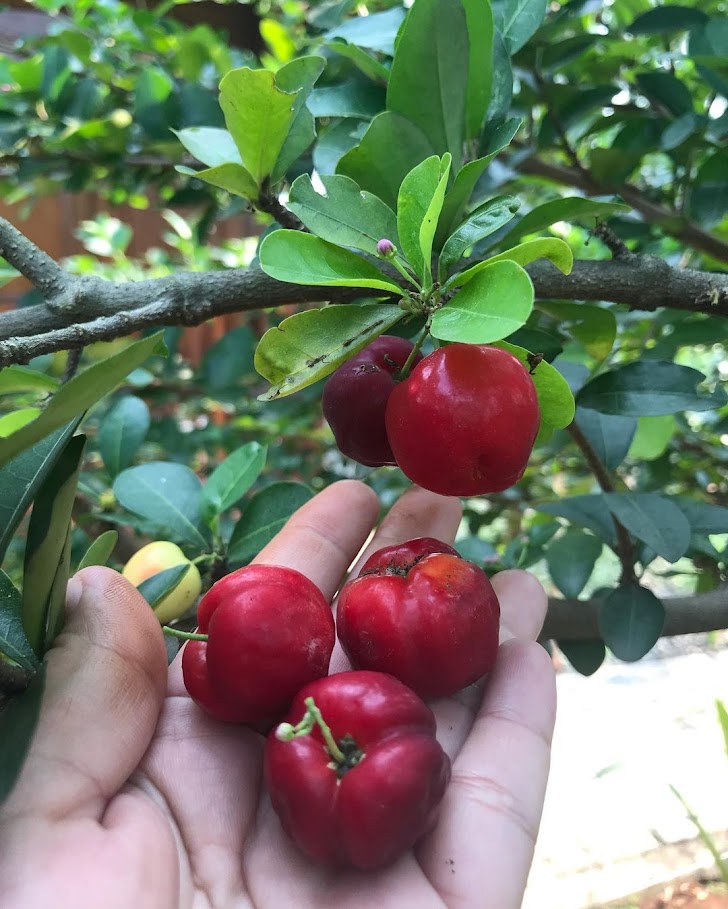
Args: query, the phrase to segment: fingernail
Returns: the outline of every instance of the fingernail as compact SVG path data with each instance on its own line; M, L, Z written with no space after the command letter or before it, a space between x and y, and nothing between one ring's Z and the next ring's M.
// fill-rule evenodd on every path
M68 581L66 596L66 607L67 611L72 611L78 606L83 592L83 581L77 577L73 577Z

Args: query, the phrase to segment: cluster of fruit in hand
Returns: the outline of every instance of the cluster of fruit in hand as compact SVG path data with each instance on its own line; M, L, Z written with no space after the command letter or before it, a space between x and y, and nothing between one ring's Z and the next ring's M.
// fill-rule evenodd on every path
M396 336L381 336L336 370L326 384L322 400L323 412L341 452L366 466L396 465L417 485L443 495L472 496L502 491L518 481L525 469L539 429L540 414L535 386L527 368L507 350L487 345L453 343L439 348L423 358L410 341Z
M486 573L445 544L426 537L376 551L365 564L360 575L343 586L337 606L338 635L354 669L328 676L336 629L330 604L313 582L290 568L253 564L223 577L203 596L198 609L198 634L186 643L181 660L185 685L193 700L216 719L249 724L266 732L265 777L271 800L285 830L307 856L324 864L368 869L386 866L412 847L433 825L450 777L450 761L435 737L435 715L423 700L450 695L491 671L497 652L500 608Z

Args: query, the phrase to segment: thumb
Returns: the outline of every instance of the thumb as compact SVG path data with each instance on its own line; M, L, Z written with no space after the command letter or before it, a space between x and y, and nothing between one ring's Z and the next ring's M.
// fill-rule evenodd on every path
M37 729L19 779L4 808L6 814L44 817L53 820L74 816L101 817L109 798L118 790L140 761L154 732L165 694L167 660L161 627L149 606L136 589L118 573L106 568L91 567L77 574L68 584L66 625L46 657L47 668L45 690Z

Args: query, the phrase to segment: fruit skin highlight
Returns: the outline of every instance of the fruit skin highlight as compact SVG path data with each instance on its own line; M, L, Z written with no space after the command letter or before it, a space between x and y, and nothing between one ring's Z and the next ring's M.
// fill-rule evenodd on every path
M314 725L310 732L282 742L273 730L266 740L264 770L271 801L283 827L305 854L318 863L335 867L352 867L365 870L386 866L408 851L435 823L438 809L450 778L450 761L435 737L435 720L432 711L409 688L387 674L350 670L311 683L298 693L285 720L294 728L307 713L307 699L311 698L345 760L337 760L328 749L320 726Z
M408 478L418 485L441 495L472 496L503 491L517 482L524 472L540 426L540 414L535 386L529 372L516 357L502 349L486 345L454 343L435 350L421 361L406 379L395 387L389 396L385 418L387 435L396 462Z
M463 559L451 546L430 538L418 539L381 549L369 558L358 577L346 583L339 596L337 608L337 632L342 646L354 667L390 673L426 699L451 695L479 679L493 668L498 651L500 608L496 594L486 574L480 567Z
M154 609L155 615L163 625L181 617L192 608L200 594L202 585L200 574L196 567L184 554L176 544L165 541L156 541L144 546L131 557L122 570L122 575L136 586L156 574L173 567L184 564L189 564L189 569L175 588L158 602Z
M413 343L401 337L382 335L337 369L324 386L322 401L323 414L334 434L337 446L342 453L363 465L374 467L395 464L385 425L385 412L388 400L397 383L396 374L405 364L413 349ZM419 352L412 361L417 364L422 358Z

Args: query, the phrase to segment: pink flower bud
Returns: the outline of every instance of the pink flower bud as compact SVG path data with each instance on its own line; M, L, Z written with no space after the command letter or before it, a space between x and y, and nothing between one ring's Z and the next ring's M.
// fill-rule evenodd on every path
M392 258L396 253L396 249L393 243L389 239L383 238L378 241L377 246L377 251L379 255L385 258Z

